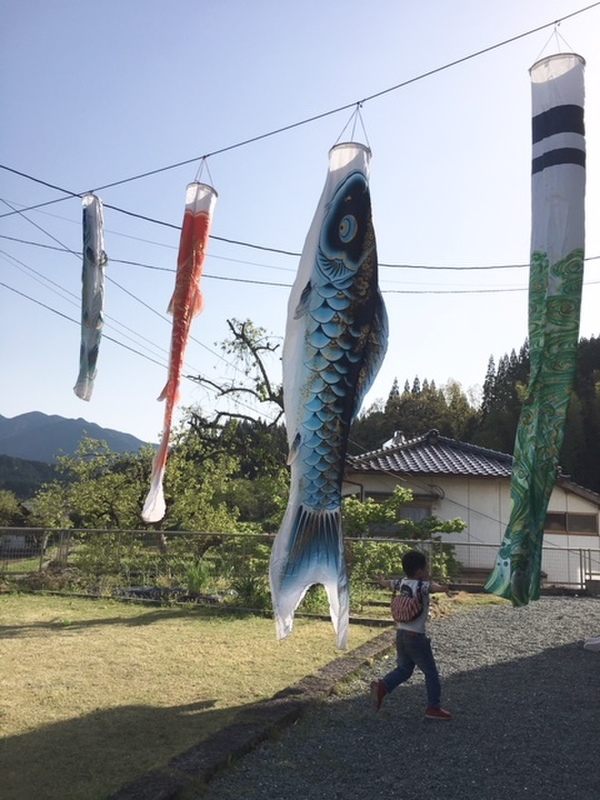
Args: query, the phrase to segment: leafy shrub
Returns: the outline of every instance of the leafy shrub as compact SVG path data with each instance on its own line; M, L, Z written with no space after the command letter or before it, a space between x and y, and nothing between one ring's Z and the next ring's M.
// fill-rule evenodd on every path
M205 560L189 563L186 573L186 586L190 595L196 595L206 593L212 585L213 581L212 568L211 563Z
M325 614L329 613L329 602L326 591L321 584L316 584L309 587L305 595L298 608L299 611L311 614Z
M270 592L267 580L264 576L247 573L233 579L231 586L234 593L232 604L246 608L268 611L272 611L272 605Z

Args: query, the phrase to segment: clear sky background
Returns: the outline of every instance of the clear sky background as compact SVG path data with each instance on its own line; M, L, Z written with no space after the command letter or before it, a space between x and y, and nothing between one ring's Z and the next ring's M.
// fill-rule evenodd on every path
M521 347L527 335L527 268L475 270L471 267L527 264L529 258L531 126L529 67L540 57L562 50L579 52L586 60L587 202L586 266L580 335L600 335L600 47L600 6L543 30L419 80L411 79L591 5L583 0L370 0L170 0L0 0L0 160L3 165L76 194L193 158L198 161L97 192L105 203L166 223L162 226L105 208L107 266L106 320L94 393L89 404L78 399L72 389L78 373L81 259L81 201L2 168L0 177L0 237L0 260L0 414L10 417L32 410L90 421L156 442L162 429L163 404L155 401L166 380L171 327L166 310L172 291L186 185L196 177L201 156L357 101L401 83L411 83L363 103L361 115L372 152L371 192L380 263L412 266L461 267L457 270L380 267L380 283L390 318L390 344L386 360L364 406L388 396L393 380L457 380L467 392L482 386L488 362ZM351 108L211 157L201 177L219 192L212 232L219 237L299 254L324 183L330 146L351 135ZM288 296L299 258L212 239L204 269L205 311L195 320L184 371L219 381L235 379L234 365L221 358L218 343L228 337L227 318L249 319L283 341ZM216 405L212 394L184 378L181 406L197 405L208 414ZM18 215L9 211L62 198L60 202ZM280 363L273 359L273 378L280 381ZM71 250L63 252L14 240ZM359 123L354 139L365 140Z

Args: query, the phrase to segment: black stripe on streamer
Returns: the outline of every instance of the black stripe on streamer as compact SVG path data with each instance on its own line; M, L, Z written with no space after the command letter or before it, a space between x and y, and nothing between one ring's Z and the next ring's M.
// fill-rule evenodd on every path
M533 117L532 122L533 143L536 143L550 136L561 133L575 133L584 135L584 112L583 107L576 105L564 105L554 107Z
M532 164L532 174L535 174L549 167L564 164L573 164L585 167L586 155L584 151L576 148L558 148L533 159Z

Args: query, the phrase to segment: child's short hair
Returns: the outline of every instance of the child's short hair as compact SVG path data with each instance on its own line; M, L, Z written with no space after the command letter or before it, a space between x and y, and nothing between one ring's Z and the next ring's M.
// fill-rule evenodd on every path
M427 566L427 560L424 554L416 550L412 550L405 553L402 558L402 565L407 577L409 578L413 577L418 570L423 569Z

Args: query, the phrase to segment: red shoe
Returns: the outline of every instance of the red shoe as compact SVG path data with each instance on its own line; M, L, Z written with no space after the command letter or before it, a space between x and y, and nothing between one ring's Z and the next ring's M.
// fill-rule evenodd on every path
M452 714L442 708L428 707L425 713L425 718L429 719L444 720L448 720L452 718Z
M370 697L375 710L378 711L384 698L388 692L387 688L384 682L380 680L376 681L372 681L370 685Z

